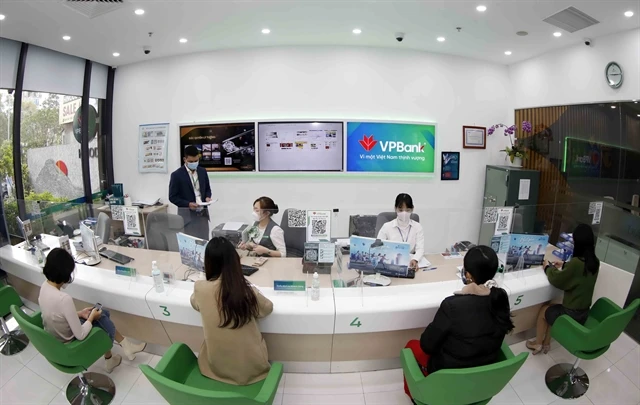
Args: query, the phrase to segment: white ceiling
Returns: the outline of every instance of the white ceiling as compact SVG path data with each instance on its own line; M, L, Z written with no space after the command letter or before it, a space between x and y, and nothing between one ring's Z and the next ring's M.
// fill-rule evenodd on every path
M586 38L593 38L640 27L640 0L608 1L538 1L526 0L492 1L427 0L419 1L380 1L300 0L278 1L257 0L240 2L200 0L129 0L118 10L90 19L64 6L60 0L0 0L0 13L6 15L6 19L0 22L0 36L41 46L113 66L122 65L160 57L220 49L300 45L368 46L398 49L412 49L456 55L508 64L527 59L551 50L582 42ZM569 6L575 6L601 23L572 34L566 32L558 39L551 34L559 30L541 20ZM401 44L395 41L395 32L406 32L406 38ZM146 45L152 46L152 54L145 56L141 48ZM483 14L475 10L480 3L489 8ZM145 14L139 17L133 13L136 8L144 8ZM362 34L356 37L351 30L357 27L362 29ZM521 29L530 33L525 37L515 36ZM629 9L636 14L629 19L623 15ZM260 31L267 26L272 33L264 36ZM178 43L180 37L188 38L188 44ZM62 41L62 35L71 35L71 41ZM435 41L438 36L447 37L444 43ZM506 49L514 53L510 56L503 55ZM119 52L122 56L114 58L112 52ZM154 32L152 39L148 37L148 32ZM459 34L455 27L463 27Z

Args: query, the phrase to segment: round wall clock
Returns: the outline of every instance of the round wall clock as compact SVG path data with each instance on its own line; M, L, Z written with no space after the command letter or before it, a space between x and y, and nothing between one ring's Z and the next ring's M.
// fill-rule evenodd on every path
M605 71L605 75L608 85L612 88L616 89L622 86L623 80L623 73L622 69L618 63L614 62L610 62L606 67Z

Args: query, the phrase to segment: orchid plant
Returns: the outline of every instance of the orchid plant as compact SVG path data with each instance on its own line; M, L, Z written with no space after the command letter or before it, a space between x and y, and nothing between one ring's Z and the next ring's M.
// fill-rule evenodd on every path
M492 135L497 131L495 130L503 129L504 135L509 137L511 147L507 147L502 151L506 153L512 164L515 158L527 159L527 152L524 146L519 144L517 139L513 137L518 129L516 125L507 126L501 123L492 126L488 129L487 134ZM527 121L523 121L521 127L522 131L528 133L532 132L532 127L531 123Z

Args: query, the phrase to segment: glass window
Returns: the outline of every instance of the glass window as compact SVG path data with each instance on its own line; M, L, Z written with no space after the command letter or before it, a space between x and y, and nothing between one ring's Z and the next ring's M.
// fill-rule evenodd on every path
M5 89L0 89L0 189L3 199L3 212L5 216L10 235L17 235L17 227L15 218L18 214L18 207L16 199L15 182L13 164L13 109L14 99L13 94L9 94L9 91ZM23 172L27 166L23 164Z
M90 98L90 106L94 108L96 113L95 126L95 131L92 136L92 125L90 121L90 141L89 145L91 188L93 195L106 189L106 166L104 159L106 155L105 149L106 147L106 139L102 129L102 123L101 119L103 110L104 100L94 98ZM90 120L92 120L93 111L90 111Z

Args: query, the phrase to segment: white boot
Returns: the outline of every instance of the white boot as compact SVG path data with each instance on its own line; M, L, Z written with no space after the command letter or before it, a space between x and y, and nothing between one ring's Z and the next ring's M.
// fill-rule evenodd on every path
M106 372L110 374L117 366L121 364L122 358L120 355L114 354L109 359L105 359L106 365Z
M129 361L132 361L136 358L135 353L143 351L146 346L145 342L137 344L132 342L127 338L125 337L120 343L125 355Z

